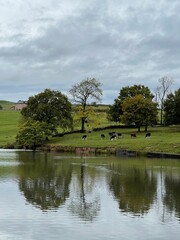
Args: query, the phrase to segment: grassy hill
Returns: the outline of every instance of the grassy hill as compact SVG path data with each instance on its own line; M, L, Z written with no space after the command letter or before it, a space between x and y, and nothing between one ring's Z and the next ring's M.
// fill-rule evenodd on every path
M0 104L3 108L3 110L10 110L11 108L14 104L14 102L7 101L3 100L0 100Z
M16 135L18 130L18 124L20 117L20 113L19 111L7 110L1 110L0 113L0 147L2 147L8 144L12 144L15 140ZM8 104L7 106L9 106Z

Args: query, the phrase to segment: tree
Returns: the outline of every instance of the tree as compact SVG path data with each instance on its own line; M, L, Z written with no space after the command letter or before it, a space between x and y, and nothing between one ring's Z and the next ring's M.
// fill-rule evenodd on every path
M123 113L122 106L123 101L124 101L128 98L134 97L137 95L141 95L145 98L150 99L152 100L154 96L149 89L149 88L143 85L135 85L131 86L123 87L120 91L118 98L117 97L114 101L114 104L111 106L110 107L108 113L108 119L112 121L119 122L121 121L121 117Z
M137 95L141 95L145 98L153 100L154 96L151 92L149 88L143 85L134 85L132 86L123 87L120 91L119 98L118 96L119 100L123 101L128 98L133 97Z
M43 122L47 124L52 127L52 131L54 130L56 131L58 126L64 129L65 129L72 126L71 105L71 103L69 102L67 97L60 92L58 91L53 91L49 89L45 89L44 92L42 92L36 95L29 98L27 102L27 107L23 108L21 112L22 116L26 118L30 118L36 121Z
M145 131L147 131L147 126L153 124L156 122L157 110L157 104L151 101L153 100L145 98L141 95L135 95L137 96L127 98L127 99L123 101L122 106L123 113L122 117L122 121L127 124L135 124L137 127L139 132L141 126L145 126Z
M86 110L88 104L88 100L93 99L100 101L101 99L102 94L102 90L101 88L102 84L99 81L94 78L86 78L88 79L84 80L77 84L73 85L69 92L71 95L73 99L73 101L79 105L81 105L83 114L82 113L81 122L81 131L84 132L85 128L85 123L88 117L86 113L87 113Z
M98 123L99 125L99 117L95 112L92 106L87 105L85 112L82 107L83 106L79 106L79 105L74 108L73 122L73 126L75 126L77 124L78 127L81 122L83 116L86 119L85 122L86 125L89 130L93 129L92 128L97 126Z
M165 99L168 93L169 89L173 82L173 79L170 78L166 76L163 77L158 80L159 82L159 86L157 86L156 92L158 102L159 100L160 108L160 124L163 125L163 119L164 103Z
M180 92L180 87L174 94L172 93L168 94L166 100L164 102L164 121L166 125L175 124L180 124Z
M3 108L1 104L0 106L0 110L4 109Z
M36 121L29 119L22 124L21 125L20 129L16 137L16 143L18 147L22 147L27 149L31 149L35 150L37 147L42 145L47 138L51 133L51 128L50 130L48 123Z
M119 99L115 99L114 102L114 104L109 106L109 109L107 114L107 118L109 121L120 122L122 113L123 113L122 110L122 108L121 103Z

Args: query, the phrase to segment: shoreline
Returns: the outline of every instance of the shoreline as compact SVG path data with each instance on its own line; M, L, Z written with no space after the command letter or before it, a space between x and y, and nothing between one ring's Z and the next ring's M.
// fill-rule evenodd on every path
M95 154L93 155L100 154L104 154L115 155L119 157L140 157L155 158L174 159L180 159L180 154L175 153L155 152L145 152L132 150L126 149L121 149L113 147L84 147L66 146L48 144L37 148L36 150L45 151L53 151L65 153L66 152L74 153L79 155L80 154ZM1 147L0 150L7 150L28 151L32 151L34 150L28 149L22 149L18 148L16 149L14 145L6 145L8 146Z
M70 146L50 145L46 145L38 149L44 151L48 151L67 152L72 152L76 154L113 154L120 157L139 157L144 156L150 158L156 158L175 159L180 159L180 154L172 153L150 152L146 152L134 151L126 149L119 149L111 147L74 147Z

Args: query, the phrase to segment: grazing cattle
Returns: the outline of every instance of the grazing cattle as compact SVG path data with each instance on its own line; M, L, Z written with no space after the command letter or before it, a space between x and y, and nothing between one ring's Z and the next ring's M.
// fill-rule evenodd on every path
M116 140L117 137L115 133L111 135L110 138L111 142L113 140Z
M134 133L132 133L131 136L131 138L136 138L136 134Z
M87 140L87 135L83 135L82 138L82 140Z
M101 138L104 139L105 138L105 134L101 134Z
M117 133L118 138L121 138L122 137L122 133Z
M146 133L145 137L148 138L151 136L151 133Z

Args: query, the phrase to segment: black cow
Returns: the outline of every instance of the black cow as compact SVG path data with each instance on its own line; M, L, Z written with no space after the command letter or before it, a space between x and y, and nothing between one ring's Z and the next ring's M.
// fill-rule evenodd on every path
M111 142L112 140L116 140L117 137L115 133L113 133L110 137Z
M114 132L109 132L109 136L112 137L110 136L117 134Z
M105 134L101 134L101 138L104 139L105 138Z
M146 133L145 138L150 138L151 134L152 133Z
M87 135L83 135L82 138L82 140L87 140Z
M122 137L122 133L117 133L118 138L121 138Z
M131 138L136 138L136 134L134 133L132 133L131 136Z

